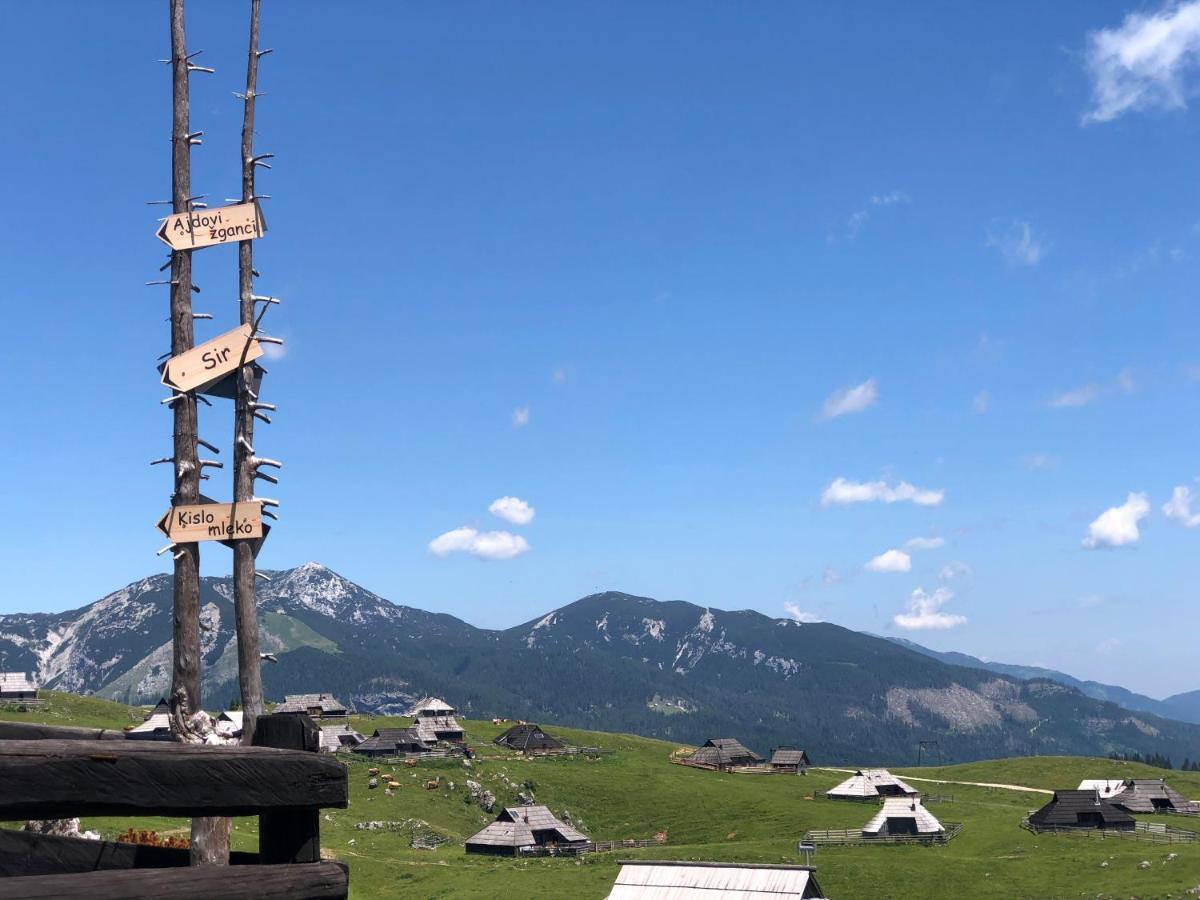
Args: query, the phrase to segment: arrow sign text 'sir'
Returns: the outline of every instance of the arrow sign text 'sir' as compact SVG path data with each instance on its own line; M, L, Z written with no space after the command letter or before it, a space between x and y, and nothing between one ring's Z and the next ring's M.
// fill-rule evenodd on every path
M186 543L211 540L224 540L255 539L263 537L262 504L256 500L230 504L213 503L172 507L157 524L158 529L169 539L175 543Z
M242 325L167 361L162 371L161 383L181 392L191 391L208 385L263 355L261 345L251 337L251 325Z
M230 206L169 215L155 234L173 250L189 250L227 243L234 243L261 237L266 231L265 219L257 202L251 202Z

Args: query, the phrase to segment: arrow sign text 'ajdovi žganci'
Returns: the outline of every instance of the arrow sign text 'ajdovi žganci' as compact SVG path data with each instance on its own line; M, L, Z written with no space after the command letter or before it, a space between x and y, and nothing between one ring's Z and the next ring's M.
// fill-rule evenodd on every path
M242 365L247 364L263 355L263 351L258 341L253 338L250 325L242 325L167 361L163 368L161 381L165 385L181 392L185 392L203 388L222 378Z
M172 507L157 524L158 529L174 543L186 543L211 540L257 539L263 537L262 504L258 501L248 501L229 504L211 503Z
M234 243L261 237L266 231L265 220L257 201L219 208L196 210L189 213L178 213L166 217L156 235L173 250L188 250L228 243Z

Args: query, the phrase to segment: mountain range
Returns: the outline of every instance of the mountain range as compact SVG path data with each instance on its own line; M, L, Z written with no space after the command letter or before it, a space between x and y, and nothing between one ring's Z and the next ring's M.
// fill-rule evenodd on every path
M935 757L947 762L1031 754L1159 754L1176 760L1200 758L1200 726L1115 701L1163 703L1185 715L1188 695L1159 701L1045 670L993 664L960 654L945 654L824 623L803 624L750 611L726 611L611 592L592 595L504 631L480 629L449 615L393 604L315 562L273 573L259 587L261 645L279 659L263 666L267 698L280 700L285 693L329 691L360 711L399 715L418 696L439 695L471 717L521 718L607 731L626 731L693 744L711 737L736 737L762 752L783 744L803 746L818 763L895 764L915 762L919 741L936 741ZM156 701L169 687L171 660L171 577L159 574L139 580L77 610L0 616L0 643L8 668L34 671L44 687L136 703ZM201 585L201 628L207 704L221 707L237 695L231 582L226 578L204 578Z

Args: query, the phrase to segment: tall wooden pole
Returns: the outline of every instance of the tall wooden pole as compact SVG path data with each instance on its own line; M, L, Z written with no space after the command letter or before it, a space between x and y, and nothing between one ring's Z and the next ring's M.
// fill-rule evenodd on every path
M243 715L243 744L252 744L257 718L262 713L263 703L256 598L256 579L253 541L234 541L233 546L233 586L238 648L239 682ZM234 502L250 501L254 498L256 473L253 450L255 412L260 386L256 366L248 365L239 369L235 407L234 442ZM251 0L249 42L243 122L241 137L242 199L244 203L256 202L254 180L256 165L253 154L253 138L259 47L260 0ZM253 297L253 240L240 241L238 252L240 324L255 326L255 303Z
M177 544L174 550L174 595L172 704L185 704L188 714L201 711L201 648L199 622L199 542ZM187 214L192 208L190 177L189 64L185 35L184 0L170 0L172 91L172 211ZM172 506L199 503L200 470L197 445L197 407L194 393L179 394L172 405L174 416L174 456L175 478ZM191 249L172 252L170 298L172 357L186 352L194 346ZM229 818L193 818L192 827L191 856L193 864L219 864L228 862L229 842Z
M201 709L201 671L199 617L199 542L177 544L174 553L174 600L172 700L181 695L191 714ZM172 153L172 199L174 212L186 214L191 211L189 110L189 76L184 23L184 0L170 0L173 104ZM199 503L199 472L197 445L197 408L194 393L180 394L172 405L174 417L174 464L175 472L173 506ZM192 250L172 252L171 264L170 307L172 357L189 351L194 345L192 294Z

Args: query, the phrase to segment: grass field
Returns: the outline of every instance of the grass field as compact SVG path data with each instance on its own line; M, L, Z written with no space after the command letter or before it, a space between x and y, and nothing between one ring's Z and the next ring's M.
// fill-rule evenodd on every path
M569 742L615 750L596 760L579 757L526 760L501 752L489 742L504 727L468 720L467 737L482 755L468 770L461 761L439 761L393 770L404 786L390 795L367 788L369 761L349 760L350 807L326 812L321 844L351 867L352 898L412 897L477 898L504 896L603 898L614 880L620 857L796 863L794 845L807 829L856 828L867 821L875 807L823 799L822 793L845 776L817 770L804 777L718 774L670 764L667 756L677 745L638 737L552 728ZM820 849L815 860L821 885L833 900L860 898L1185 898L1200 884L1200 844L1168 845L1056 835L1035 836L1018 827L1022 815L1048 799L1033 792L921 783L920 788L954 799L928 806L943 821L965 823L963 834L947 846L832 847ZM510 803L519 785L531 782L538 801L560 814L567 808L579 828L596 840L647 838L666 829L669 843L659 847L569 859L504 860L464 855L462 841L493 818L464 800L468 776L496 794L499 804ZM936 768L896 768L896 773L955 781L997 782L1049 789L1074 788L1082 777L1166 777L1187 797L1200 798L1199 773L1170 773L1137 764L1068 757L1036 757L999 760ZM126 706L50 693L49 707L32 713L0 712L0 717L120 728L131 721ZM420 819L449 841L437 850L411 850L406 834L355 829L356 822ZM186 821L92 819L83 824L111 837L131 824L186 834ZM235 847L256 848L256 819L235 821ZM1167 816L1150 820L1200 831L1200 820ZM387 724L407 724L407 720L355 719L364 734ZM427 791L423 782L439 775L441 787Z

